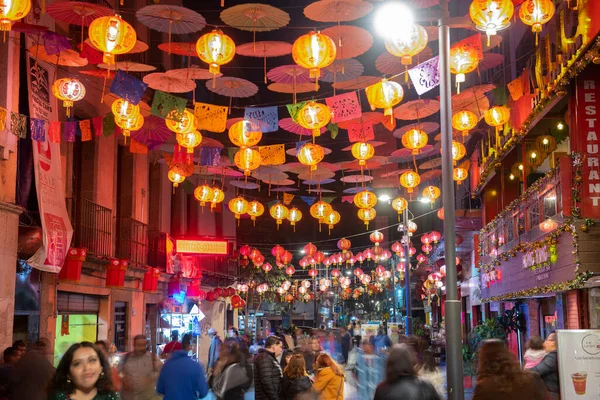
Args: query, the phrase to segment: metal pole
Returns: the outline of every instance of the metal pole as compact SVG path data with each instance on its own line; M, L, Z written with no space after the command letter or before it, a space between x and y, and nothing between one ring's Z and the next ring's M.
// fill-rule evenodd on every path
M392 282L393 302L392 306L393 310L393 322L397 322L397 317L396 313L397 303L396 293L397 287L395 278L396 266L394 265L393 258L390 259L392 266L391 264Z
M442 145L442 185L444 220L444 238L446 269L446 286L445 319L447 354L447 384L449 400L464 400L461 324L461 303L458 297L456 264L455 259L455 208L452 152L452 128L451 123L452 111L451 98L452 92L449 61L450 47L450 33L447 18L449 17L447 0L442 0L440 4L442 11L442 17L439 21L439 58L440 80L440 114Z
M410 277L411 273L410 269L410 245L408 227L408 207L403 212L403 221L404 225L403 240L404 251L405 281L405 297L406 317L405 332L408 337L413 334L412 312L411 305L411 282Z
M317 302L318 290L316 277L313 277L313 289L314 297L313 301L314 305L314 327L316 328L320 327L318 325L318 307Z

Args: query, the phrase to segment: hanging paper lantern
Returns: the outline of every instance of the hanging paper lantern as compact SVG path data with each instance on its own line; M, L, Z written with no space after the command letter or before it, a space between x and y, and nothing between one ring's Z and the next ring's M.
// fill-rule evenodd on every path
M519 17L523 23L532 27L532 31L536 36L536 46L538 43L538 37L543 25L551 20L555 12L555 7L552 0L525 0L521 5L519 12Z
M430 236L429 234L424 234L421 238L421 242L424 244L429 244L434 241L433 240Z
M31 0L11 0L0 3L0 31L6 32L11 30L11 25L13 21L19 20L23 18L30 12L31 6Z
M113 113L115 117L120 119L125 120L132 118L136 116L140 113L140 107L137 105L135 105L124 99L118 97L113 103L111 107Z
M358 210L358 218L363 221L367 229L368 229L369 222L375 219L376 215L376 213L375 209L371 208L362 208Z
M369 237L370 241L375 244L376 247L380 246L380 243L384 240L384 236L381 232L377 231L375 231L371 233Z
M290 264L293 258L292 253L286 250L281 258L282 263L285 264Z
M294 43L292 49L293 61L301 67L308 69L310 78L317 79L321 76L320 69L331 65L336 57L336 46L333 40L329 37L318 32L313 32L300 36Z
M401 140L404 147L412 150L412 154L415 155L421 153L421 149L426 146L428 142L428 138L427 133L421 130L417 129L410 129L409 131L405 132L402 136Z
M338 269L332 269L331 272L331 276L336 278L340 276L341 275L341 271Z
M423 244L421 248L424 253L428 254L433 250L433 246L429 244Z
M362 253L365 258L366 259L370 261L373 257L374 255L371 249L369 248L366 249L362 252L364 253Z
M528 166L529 167L534 169L542 164L544 159L543 155L538 151L534 149L527 151L525 158L526 158L526 162Z
M486 33L487 37L487 45L490 46L490 37L498 32L507 28L510 26L512 17L514 12L513 0L472 0L469 11L470 17L477 29Z
M418 254L416 258L418 262L418 263L422 263L426 261L427 259L425 255L421 254L419 254L419 256Z
M170 169L168 172L168 179L173 183L173 187L176 187L185 180L185 176L181 175L178 171L174 169Z
M263 204L256 200L255 200L248 202L248 208L247 212L253 222L253 224L256 219L256 218L262 216L265 210L265 208Z
M429 234L433 241L436 245L441 238L441 234L440 233L436 231L433 231Z
M292 207L289 211L288 217L287 218L290 223L290 225L294 227L294 232L296 223L300 221L302 218L302 214L300 210L295 207Z
M431 203L433 203L440 197L441 193L440 189L438 187L434 186L427 186L427 187L423 189L422 196L430 200Z
M211 199L210 198L211 206L211 210L215 208L217 204L218 204L224 201L225 197L224 191L217 187L213 187L212 190L213 195Z
M453 173L453 179L460 185L463 181L467 179L468 175L468 171L464 168L459 166L459 167L454 168ZM439 210L438 213L439 215Z
M334 210L326 216L323 222L328 225L329 230L333 229L336 224L340 222L341 218L340 214L336 211Z
M509 121L510 117L510 113L509 109L505 106L494 106L485 112L484 117L486 123L491 126L496 128L496 133L502 130L502 127Z
M271 253L274 257L279 258L285 253L285 249L281 246L279 245L277 245L272 248Z
M247 200L240 196L239 196L230 200L228 204L229 209L235 216L235 218L239 220L241 215L247 213L249 205L248 204Z
M370 143L364 142L357 142L352 145L351 151L353 156L359 161L359 166L363 167L366 166L366 161L370 159L374 156L375 152L374 147Z
M189 154L194 154L194 149L200 145L203 139L203 138L200 132L195 130L184 133L176 133L176 140L180 146L186 148Z
M316 170L318 163L323 160L324 156L324 150L320 145L308 142L302 147L298 153L298 160L304 165L309 166L311 171Z
M330 204L321 200L319 200L319 201L313 204L310 208L310 213L313 218L317 219L320 223L323 222L323 219L332 212L332 208Z
M126 119L122 119L115 117L115 124L122 129L122 133L124 137L129 137L131 131L136 131L142 128L144 122L144 118L142 114L138 114L133 117Z
M407 200L402 197L396 197L392 202L392 208L397 211L398 215L398 219L399 218L401 213L408 207L408 204Z
M222 31L216 29L211 32L203 35L196 41L196 51L198 56L201 60L209 65L209 72L216 76L220 73L220 66L229 63L234 58L236 47L232 39L228 36L222 33Z
M317 251L316 253L315 251L313 258L316 264L320 264L325 260L325 256L323 252L319 251Z
M400 103L403 99L404 93L402 86L398 83L393 81L389 81L386 79L382 79L381 81L375 84L368 86L365 90L367 98L373 112L377 108L384 108L384 116L392 116L392 122L393 120L393 107Z
M360 268L355 268L353 272L354 276L358 277L362 277L360 276L364 275L363 270Z
M428 36L426 31L421 25L414 24L414 25L407 27L401 33L390 39L385 39L385 46L387 51L394 56L401 58L401 64L407 66L412 64L412 58L418 54L427 46L428 40Z
M308 272L308 275L314 278L317 276L318 276L318 270L314 269L310 269Z
M351 242L347 239L345 238L341 238L337 243L337 245L338 249L342 251L342 253L346 253L351 247Z
M103 62L110 65L114 64L114 56L120 54L124 54L132 50L136 43L137 38L135 29L118 15L113 16L99 17L92 21L88 29L89 39L94 47L103 52Z
M420 183L420 175L417 173L411 170L412 171L406 171L402 173L399 180L401 185L406 188L408 193L412 193L414 188L416 188Z
M401 256L402 253L403 255L403 247L401 243L397 241L392 244L391 248L397 256Z
M458 161L460 161L466 154L466 148L462 143L453 140L452 143L452 157L454 164Z
M249 176L252 170L256 169L260 166L261 162L261 156L258 150L251 148L242 148L235 154L234 161L236 165L239 169L243 170L245 176Z
M258 144L262 138L262 132L256 129L254 130L251 122L246 120L242 120L235 123L229 128L228 135L230 140L234 145L242 148L246 147L250 147L254 146Z
M286 219L289 215L289 210L286 206L279 202L270 207L269 212L272 218L276 220L277 226L279 229L279 225L283 224L282 223L283 219Z
M165 119L165 123L168 128L172 131L176 133L185 133L193 131L195 128L195 118L194 113L186 108L181 114L178 110L173 110L169 113Z
M542 135L537 138L535 144L536 147L540 152L548 154L553 152L557 147L556 139L552 136L548 135Z
M54 81L52 87L52 91L55 97L63 102L63 105L66 109L66 116L70 118L70 110L76 101L82 100L85 96L86 92L85 86L76 78L62 78ZM3 12L0 12L0 31L4 21L1 18ZM0 11L2 10L2 6L0 3ZM10 22L9 24L9 31L10 29Z
M330 122L331 116L331 112L327 105L313 101L309 101L299 110L296 119L297 123L304 128L312 131L313 137L321 136L321 128L325 127Z
M412 234L412 233L416 232L416 231L418 228L416 223L412 221L409 221L407 224L407 228L408 232Z
M462 136L464 137L468 136L470 130L476 127L478 119L476 114L468 110L462 110L455 113L452 117L452 124L453 128L457 130L462 132Z
M354 201L353 199L355 205L361 209L366 209L375 207L377 203L377 197L374 193L367 190L364 190L354 195Z
M270 263L266 263L262 265L262 268L265 273L267 273L272 270L272 265Z
M201 206L205 206L206 202L210 202L213 197L213 191L211 187L205 184L200 186L199 186L194 190L194 194L195 198L199 201Z
M311 256L317 252L317 248L314 244L310 243L307 243L303 248L304 251L307 256Z
M310 265L309 261L308 261L307 257L303 257L299 262L298 264L304 269L309 265Z
M444 210L445 209L441 208L437 211L437 216L440 220L444 220Z
M460 46L456 46L450 48L450 69L451 73L456 75L457 93L460 93L460 83L465 82L465 74L472 72L477 68L479 61L479 56L477 50L472 47L467 48Z

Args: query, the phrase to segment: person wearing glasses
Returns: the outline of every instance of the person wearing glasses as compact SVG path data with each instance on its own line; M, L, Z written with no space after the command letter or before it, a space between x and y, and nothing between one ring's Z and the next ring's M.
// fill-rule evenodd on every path
M279 395L282 378L282 372L281 367L277 359L282 354L283 348L283 342L279 337L271 336L265 341L265 348L260 350L254 362L255 368L254 378L255 388L255 400L279 400Z

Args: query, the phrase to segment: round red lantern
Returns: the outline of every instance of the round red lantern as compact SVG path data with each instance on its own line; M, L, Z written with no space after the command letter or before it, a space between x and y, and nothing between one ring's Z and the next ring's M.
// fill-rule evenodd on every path
M437 217L442 220L444 220L444 212L443 208L440 208L437 212Z
M208 300L210 302L214 302L217 298L218 297L216 293L212 291L211 291L207 293L206 300Z
M422 263L426 261L426 257L422 254L419 254L417 257L417 261L420 263Z
M441 239L441 235L440 233L436 231L431 231L429 235L433 241L435 243L439 243L437 242Z
M292 253L286 250L284 253L284 254L281 259L281 261L283 264L287 264L291 263L291 262L293 258Z
M379 246L382 241L383 241L384 237L384 236L381 232L377 231L375 231L370 234L370 240L376 245L374 246Z
M221 288L216 288L212 291L218 296L216 297L222 297L223 295L223 289Z
M360 268L356 268L353 272L353 274L357 277L359 277L363 275L363 270Z
M392 251L398 256L403 252L402 244L399 242L397 241L393 243L391 247Z
M241 255L245 258L247 258L251 253L252 249L247 245L243 245L245 246L241 246L239 250L240 255Z
M325 257L324 253L320 251L317 251L314 255L313 257L314 261L318 264L322 263L324 261Z
M424 244L421 248L424 253L428 254L432 251L433 247L429 244Z
M335 277L339 277L341 274L340 270L336 268L337 269L332 269L331 272L331 276Z
M316 246L314 244L310 243L304 246L304 248L305 254L310 255L312 256L317 250Z
M279 245L277 245L272 248L271 252L273 256L278 258L282 256L285 252L285 249Z
M264 263L262 266L262 268L265 272L266 273L270 272L272 269L272 265L269 263Z
M315 277L318 275L318 271L315 269L311 269L308 271L308 275L314 278Z
M290 276L292 276L295 272L295 268L292 266L288 266L285 271L286 274Z
M340 250L344 253L351 247L351 243L348 239L344 238L342 238L337 242L337 246L339 250Z
M384 274L385 272L385 268L383 266L379 265L376 269L376 273L380 276Z

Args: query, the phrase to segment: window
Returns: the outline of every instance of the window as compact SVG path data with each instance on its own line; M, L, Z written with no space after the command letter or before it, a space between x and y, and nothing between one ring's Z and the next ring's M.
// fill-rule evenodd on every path
M123 302L115 302L114 313L114 343L118 351L123 352L127 351L127 303Z
M540 223L540 208L539 201L536 200L536 201L532 203L529 207L528 212L528 222L529 220L528 230L530 230L536 228Z
M515 237L514 221L514 217L510 217L506 219L506 243L510 243Z
M549 192L544 196L544 215L547 219L548 218L555 216L557 213L557 199L556 192L557 191L553 190Z

